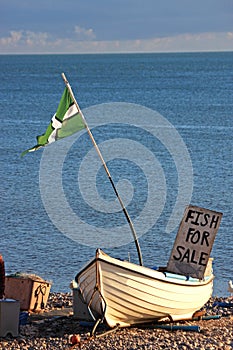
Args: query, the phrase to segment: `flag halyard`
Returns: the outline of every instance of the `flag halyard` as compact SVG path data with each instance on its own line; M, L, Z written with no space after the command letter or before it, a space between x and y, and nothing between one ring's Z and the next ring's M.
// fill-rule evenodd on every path
M85 128L85 124L82 117L81 113L78 109L73 100L67 87L66 86L56 112L52 118L48 127L43 135L37 136L37 145L21 153L21 157L22 157L29 152L35 151L42 147L44 147L56 141L69 136Z

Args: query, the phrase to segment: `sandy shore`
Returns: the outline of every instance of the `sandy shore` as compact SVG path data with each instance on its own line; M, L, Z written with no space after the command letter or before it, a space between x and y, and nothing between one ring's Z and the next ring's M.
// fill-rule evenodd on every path
M72 294L68 293L50 293L48 302L45 311L38 313L31 313L26 324L20 326L19 336L15 338L8 336L4 338L0 338L0 349L23 350L32 350L79 349L86 350L95 349L128 350L141 349L145 350L164 349L201 349L205 350L218 349L223 349L228 350L233 349L233 307L225 307L224 304L215 304L218 303L233 303L233 298L212 298L204 307L206 315L220 315L220 319L198 320L175 323L174 325L191 326L196 326L195 330L168 330L155 328L150 325L122 329L103 335L108 329L103 325L99 326L95 337L90 338L91 327L79 322L73 317L72 301ZM71 337L74 334L80 336L81 343L72 346Z

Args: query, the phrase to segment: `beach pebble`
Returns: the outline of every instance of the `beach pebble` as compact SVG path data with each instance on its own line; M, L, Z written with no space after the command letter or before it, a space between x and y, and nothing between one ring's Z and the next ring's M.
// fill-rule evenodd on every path
M70 350L73 344L70 341L72 335L77 335L77 339L81 341L81 350L107 349L114 350L156 350L160 349L189 350L193 349L198 350L229 350L233 349L233 307L226 308L219 305L212 306L218 302L232 303L233 299L229 298L211 298L204 308L207 315L223 315L220 319L179 322L183 325L198 325L201 329L201 333L178 330L174 331L170 331L148 327L143 327L121 328L116 331L100 337L91 339L89 335L91 328L87 327L82 327L77 320L70 315L62 317L43 317L43 314L29 316L29 323L20 327L20 332L18 337L14 338L10 336L4 338L0 338L0 350L57 350L61 349ZM50 312L60 310L65 310L72 307L72 293L50 293L46 308L43 312ZM97 333L101 335L108 329L101 324L97 329ZM80 349L79 345L77 342L75 349Z

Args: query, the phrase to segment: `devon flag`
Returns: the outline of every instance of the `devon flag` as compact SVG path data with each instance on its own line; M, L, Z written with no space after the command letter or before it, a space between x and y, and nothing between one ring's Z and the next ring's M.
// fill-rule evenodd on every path
M85 125L81 113L76 106L73 100L67 87L66 87L64 91L58 107L56 112L52 118L50 123L46 131L43 135L37 136L37 145L25 151L21 155L22 157L29 152L32 152L40 148L50 144L53 142L71 135L85 128Z

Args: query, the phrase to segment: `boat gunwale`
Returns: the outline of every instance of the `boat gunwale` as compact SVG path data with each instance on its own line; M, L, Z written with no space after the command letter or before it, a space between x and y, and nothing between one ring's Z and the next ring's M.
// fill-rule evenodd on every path
M98 262L103 262L108 264L128 271L133 272L139 275L144 276L153 280L158 280L158 281L171 284L176 285L188 287L198 287L205 286L212 282L214 278L214 276L212 273L209 277L208 275L205 280L200 280L196 279L196 281L183 280L179 280L179 282L175 280L176 278L172 278L171 276L167 277L165 273L167 271L163 272L156 270L154 270L145 266L140 266L136 264L128 262L129 261L122 261L118 259L114 258L103 252L99 253L99 249L97 249L95 258L93 258L90 262L85 265L81 271L79 271L75 278L76 282L80 283L79 282L78 280L80 276L80 275L92 265ZM109 261L99 256L99 254L109 257L112 260L116 260L123 263L128 263L133 265L131 266L143 267L149 271L151 271L160 272L163 276L165 278L154 277L140 271L137 271L132 268L120 265L119 265L113 261ZM169 274L173 274L170 271Z

